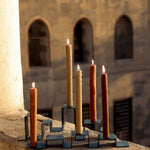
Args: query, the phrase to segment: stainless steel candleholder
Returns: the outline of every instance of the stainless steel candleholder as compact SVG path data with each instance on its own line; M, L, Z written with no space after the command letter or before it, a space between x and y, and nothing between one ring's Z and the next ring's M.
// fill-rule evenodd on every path
M83 130L82 134L78 134L77 135L76 130L72 131L71 132L71 139L72 139L74 135L75 137L75 139L78 140L84 140L85 135L86 136L89 136L89 134L88 130Z
M30 113L29 113L24 117L25 127L25 139L23 140L27 140L30 139L29 133L28 120L29 122ZM37 139L38 141L42 140L43 136L42 138L42 135L37 135Z
M52 146L52 144L54 141L56 141L54 142L59 141L61 142L60 146L61 144L63 147L63 143L64 137L62 134L58 134L56 135L47 135L46 140L46 147ZM59 145L58 142L57 142L56 146L58 146ZM52 143L48 143L48 142L52 142ZM54 144L53 145L54 147Z
M129 145L128 141L117 141L117 136L113 133L111 134L109 134L109 138L105 138L104 139L103 134L98 134L98 139L99 141L106 140L114 141L116 147L129 147ZM102 146L102 144L99 145Z
M27 147L25 148L29 149L33 148L31 149L45 149L46 148L46 144L44 143L36 143L38 144L34 147L29 144L31 143L27 143Z
M73 144L73 138L80 144L82 143L78 141L83 141L85 140L87 142L85 137L87 136L88 143L88 147L91 148L97 148L103 146L108 145L108 143L103 145L101 142L104 140L114 141L114 142L110 144L115 144L116 147L129 147L129 143L126 141L117 141L117 136L114 134L109 134L109 138L104 138L102 133L102 131L103 133L101 120L97 120L96 122L92 122L88 119L83 121L83 132L81 135L76 133L76 129L72 131L71 132L70 136L66 138L64 137L63 133L59 134L51 134L46 136L46 141L42 141L45 134L45 130L44 126L46 126L48 125L50 129L50 132L62 132L64 127L64 111L69 109L73 110L74 114L74 124L76 124L76 107L74 104L73 107L68 107L65 103L62 108L61 114L62 118L62 127L53 127L52 124L52 120L44 120L42 124L41 125L41 135L37 135L37 145L34 147L33 148L30 144L30 142L28 142L26 148L40 149L44 149L50 146L57 146L59 145L57 141L59 141L61 146L64 148L72 148ZM87 130L85 130L86 125L97 125L98 127L98 131L97 136L93 137L89 135L89 131ZM24 117L25 127L25 139L23 140L30 140L28 123L30 115L30 113L29 113ZM56 144L50 143L53 142L54 142L55 140Z
M67 110L73 110L74 116L74 124L76 124L76 105L74 105L71 107L67 106L67 104L64 104L62 108L61 114L62 118L62 128L64 128L64 111Z
M47 124L51 125L52 121L50 120L45 121L47 120L43 121L43 123L41 125L41 129L42 135L37 135L37 141L38 141L35 147L31 146L30 143L31 142L28 142L26 148L28 149L32 148L33 149L45 149L46 148L46 144L42 142L38 142L41 141L43 139L44 133L44 125L48 125ZM28 121L29 119L28 118L30 117L30 113L29 113L24 117L25 127L25 139L23 140L30 140L29 132Z
M93 128L90 129L100 132L102 132L102 125L101 120L98 119L96 122L91 122L91 120L90 119L85 119L83 122L83 126L85 131L85 127L88 125L89 125ZM98 129L98 130L97 131L97 129Z

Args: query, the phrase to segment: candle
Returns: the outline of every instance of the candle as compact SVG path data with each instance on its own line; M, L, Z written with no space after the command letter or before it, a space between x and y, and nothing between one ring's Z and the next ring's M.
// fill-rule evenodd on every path
M72 47L70 43L69 44L69 39L67 39L66 52L66 66L67 80L67 106L72 107L73 105L73 89L72 86L73 88L72 81Z
M30 143L31 147L35 147L37 143L37 88L35 88L35 82L32 83L32 88L30 90Z
M82 70L81 72L80 67L81 66L77 65L76 76L76 133L78 134L82 134Z
M102 98L102 106L103 122L103 137L105 138L109 138L109 116L108 101L108 84L107 77L107 73L105 73L105 68L103 64L102 69L101 78L101 82Z
M92 60L92 64L90 66L90 116L91 122L96 122L97 121L96 112L96 65L94 64L94 60Z

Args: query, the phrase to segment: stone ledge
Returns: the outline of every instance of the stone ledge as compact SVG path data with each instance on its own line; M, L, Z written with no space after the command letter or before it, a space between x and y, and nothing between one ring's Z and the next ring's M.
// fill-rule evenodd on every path
M25 150L27 142L25 141L19 141L17 140L24 136L24 116L29 112L22 110L17 113L0 116L0 149L3 150ZM110 149L117 150L121 149L128 150L150 150L150 148L143 146L130 142L129 141L130 147L124 148L118 148L111 146L105 146L95 149L105 149L109 150ZM63 133L66 137L70 132L72 130L74 130L74 125L70 123L66 122L65 121L65 125ZM49 119L38 114L38 134L41 134L40 130L42 121L47 119ZM61 122L59 121L53 120L53 125L59 127L57 126L61 126ZM81 146L82 147L74 147L70 149L76 149L80 148L84 150L85 149L91 150L94 148L89 148ZM49 147L51 148L46 148L47 150L54 149L54 150L59 149L63 149L60 147ZM89 130L90 133L94 134L96 132L94 131ZM47 127L46 132L48 132L49 131Z

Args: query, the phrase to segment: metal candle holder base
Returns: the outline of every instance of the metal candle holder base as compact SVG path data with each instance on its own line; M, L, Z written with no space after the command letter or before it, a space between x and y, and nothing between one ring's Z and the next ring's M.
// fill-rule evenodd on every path
M84 129L85 131L85 127L88 125L90 125L92 127L93 125L93 128L90 129L95 130L97 128L99 129L95 131L102 132L102 125L101 120L97 120L96 122L91 122L91 120L90 119L86 119L86 121L85 119L83 123Z
M95 142L91 142L91 139L93 139L93 137L89 136L89 147L92 148L98 148L98 147L103 145L99 144L99 141L105 140L109 140L117 142L116 141L116 135L114 134L110 134L109 138L103 138L103 134L98 134L94 141Z
M72 140L71 136L66 138L64 137L63 145L63 148L72 148ZM67 140L68 138L69 140L70 141Z
M72 131L71 132L71 140L74 135L75 137L75 139L78 140L84 140L85 135L86 136L89 136L89 132L87 130L83 130L82 134L78 134L77 135L76 130Z
M126 141L117 141L117 136L115 134L111 134L110 133L109 138L105 138L104 139L103 134L99 134L98 137L98 138L100 141L103 140L108 140L115 141L115 146L118 147L129 147L129 143ZM101 144L100 146L102 146Z
M72 143L71 139L70 142L66 142L64 136L65 135L59 134L55 135L47 135L46 140L46 147L55 146L61 145L63 148L71 148L72 147ZM58 143L54 144L54 141ZM49 143L50 142L52 143Z
M62 128L64 128L64 112L65 110L69 110L69 109L73 110L74 116L74 124L76 124L76 105L74 105L71 107L67 106L67 104L64 104L62 108L61 114L62 118Z
M93 143L93 141L91 141L93 139L93 137L91 137L89 136L88 142L89 141L89 148L98 148L99 147L99 139L98 139L98 136L96 138ZM95 138L95 137L94 138Z
M27 147L25 148L30 149L30 148L35 149L45 149L46 148L46 144L44 143L36 143L38 144L34 147L29 144L31 143L27 143Z
M21 139L23 140L27 140L30 139L29 134L28 120L30 120L28 118L30 117L30 113L29 113L24 117L25 127L25 139ZM37 141L38 141L42 140L43 136L44 135L37 135ZM42 132L43 134L43 131Z
M52 145L47 143L49 142L47 141L60 141L62 146L63 144L64 136L61 134L57 135L47 135L46 140L46 145L47 147L50 146ZM56 145L58 146L58 142ZM53 143L53 145L54 145L54 144Z
M101 132L102 130L102 125L100 120L97 120L97 122L92 122L88 119L89 120L84 120L84 129L82 134L81 135L76 133L76 130L72 131L71 132L71 136L69 137L70 141L69 142L65 141L64 135L63 134L49 135L46 136L46 143L41 142L37 142L37 145L34 147L29 144L31 143L27 143L27 147L25 148L40 149L44 149L49 146L51 146L51 144L48 144L48 142L57 141L61 142L62 147L65 148L71 148L72 146L72 141L74 136L76 141L81 141L85 140L85 136L88 136L88 140L89 148L96 148L104 145L99 143L99 142L103 140L105 140L114 141L116 147L129 147L129 143L126 141L117 141L117 137L115 134L111 134L110 133L109 138L105 138L104 139L103 134L97 134L97 137L95 137L89 136L89 131L87 130L85 130L85 126L88 125L98 125L98 130L99 128ZM64 110L66 109L70 109L74 110L74 122L76 125L76 108L74 104L73 107L68 107L65 103L62 108L62 127L52 127L52 120L44 120L42 124L41 125L41 131L42 135L38 135L37 137L37 141L38 141L42 140L45 133L44 125L49 125L50 131L51 132L59 132L63 131L64 125ZM29 135L28 118L30 117L30 113L28 113L25 117L24 119L25 123L25 139L23 140L28 140L30 139ZM56 147L57 146L60 144L56 143ZM94 139L94 141L91 140Z
M42 124L41 125L42 138L43 139L45 132L44 126L50 125L49 126L51 130L52 124L52 120L44 120Z

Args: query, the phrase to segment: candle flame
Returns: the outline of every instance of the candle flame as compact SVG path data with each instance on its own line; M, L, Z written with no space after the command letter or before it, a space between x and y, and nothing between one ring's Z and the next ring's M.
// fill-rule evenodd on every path
M92 65L94 65L94 60L92 58L91 63L92 61Z
M106 66L102 65L102 73L105 73L105 67Z
M32 82L32 88L35 88L35 82Z
M70 43L69 38L67 38L67 45L71 44Z
M78 63L77 68L77 70L80 70L80 67Z

